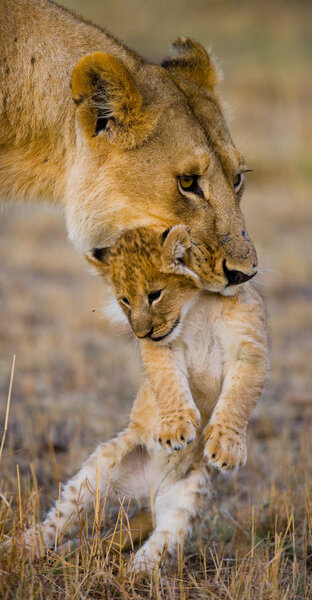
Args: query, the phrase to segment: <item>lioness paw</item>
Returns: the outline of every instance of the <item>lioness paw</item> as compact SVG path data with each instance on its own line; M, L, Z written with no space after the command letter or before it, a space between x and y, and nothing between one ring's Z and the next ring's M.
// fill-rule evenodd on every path
M197 409L190 409L171 413L165 417L161 418L157 436L157 441L160 446L170 452L179 450L192 442L196 436L196 428L198 427L200 420L200 416Z
M246 439L245 431L237 431L222 424L218 423L214 423L207 426L204 433L205 445L204 453L210 464L222 471L227 471L231 470L236 471L241 466L245 464L247 456Z

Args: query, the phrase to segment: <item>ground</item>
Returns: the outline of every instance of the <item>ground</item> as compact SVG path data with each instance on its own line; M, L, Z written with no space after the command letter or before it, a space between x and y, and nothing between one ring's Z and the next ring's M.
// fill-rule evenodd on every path
M184 550L184 563L151 581L136 583L126 577L127 555L108 555L97 543L64 559L54 556L32 563L17 545L0 554L0 599L7 600L43 599L152 598L184 599L211 598L246 600L312 598L311 483L312 430L311 391L312 313L311 190L312 124L309 112L312 100L311 69L312 48L310 32L312 6L307 0L276 2L184 0L135 0L131 5L124 0L93 0L89 2L67 0L63 3L108 28L151 59L160 60L167 52L170 40L181 34L191 35L214 50L224 71L223 93L234 117L230 130L252 169L243 201L249 232L257 248L261 266L260 276L270 318L272 371L270 383L249 427L247 466L232 478L219 477L217 496L200 529ZM101 310L105 290L67 240L62 214L43 207L9 206L0 214L0 440L3 432L13 354L16 361L7 434L0 463L0 544L38 512L37 485L40 490L41 516L58 494L59 482L70 476L99 441L107 439L124 426L142 376L139 354L135 342L103 320Z

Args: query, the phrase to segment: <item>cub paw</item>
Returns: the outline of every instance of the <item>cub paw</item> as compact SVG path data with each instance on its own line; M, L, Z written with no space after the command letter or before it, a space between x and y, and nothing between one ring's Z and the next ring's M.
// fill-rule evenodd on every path
M41 534L38 525L34 526L36 527L32 527L23 532L20 532L14 539L17 544L25 550L27 554L31 561L37 560L43 557L45 553L44 547ZM13 538L10 541L12 544Z
M157 435L157 441L160 446L170 452L179 450L192 442L196 437L196 430L200 422L200 416L199 411L195 408L184 410L170 414L160 420L160 426Z
M209 463L221 471L237 471L239 467L245 464L247 456L246 439L245 431L237 431L222 424L214 423L207 426L204 433L205 445L204 453L207 458Z
M30 551L38 558L43 556L47 548L51 548L55 547L56 539L56 527L53 523L45 522L43 524L37 525L26 530L26 531L23 535L23 545Z
M148 541L135 553L131 566L136 575L140 575L151 574L159 562L160 560L160 556L156 549L153 550Z

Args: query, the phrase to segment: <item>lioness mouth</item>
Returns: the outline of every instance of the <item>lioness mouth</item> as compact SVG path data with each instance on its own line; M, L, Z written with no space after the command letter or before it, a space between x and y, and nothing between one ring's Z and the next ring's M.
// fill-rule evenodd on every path
M160 341L164 339L171 334L180 322L180 316L179 316L174 323L169 331L165 334L161 336L157 337L151 337L151 340L156 342Z

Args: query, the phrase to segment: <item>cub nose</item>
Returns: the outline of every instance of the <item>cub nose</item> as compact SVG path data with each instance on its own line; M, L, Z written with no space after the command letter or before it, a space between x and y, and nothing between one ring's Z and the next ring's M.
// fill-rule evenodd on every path
M154 327L152 327L146 334L142 335L140 335L136 334L136 335L139 339L150 338L152 336L154 329Z
M224 259L223 266L224 273L228 281L228 285L237 285L243 283L247 281L256 275L257 271L251 274L246 274L240 271L227 269L226 262Z

